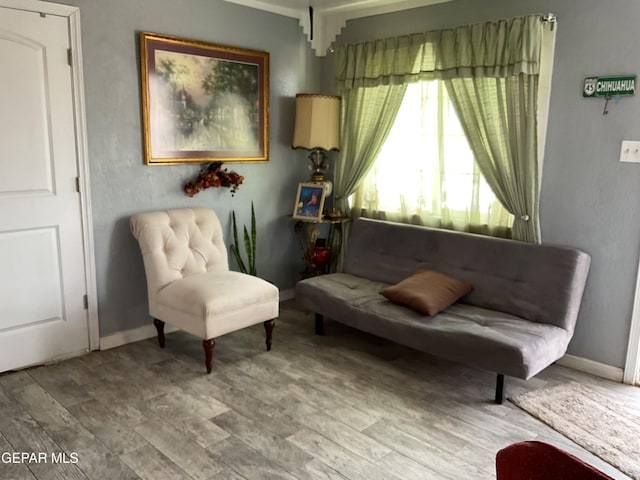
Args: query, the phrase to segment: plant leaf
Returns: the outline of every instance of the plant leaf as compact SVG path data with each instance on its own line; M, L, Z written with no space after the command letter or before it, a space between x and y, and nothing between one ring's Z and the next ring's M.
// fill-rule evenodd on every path
M236 246L232 244L230 247L235 258L239 268L242 273L248 273L245 265L240 255Z
M229 246L235 258L239 268L242 273L246 273L257 276L256 261L256 246L257 232L255 214L254 204L252 201L251 206L251 235L246 226L243 226L243 236L245 251L247 255L247 263L245 264L239 249L238 233L236 220L235 211L232 211L232 227L233 243Z
M232 223L233 237L233 241L234 245L237 245L238 243L237 229L236 220L235 211L232 211Z
M235 211L232 211L232 230L234 243L230 247L235 258L239 268L242 273L247 273L247 268L242 258L238 249L238 238Z
M251 240L247 229L245 225L244 230L244 238L245 248L247 255L248 259L249 271L250 274L254 274L252 272L254 269L255 261L252 256L252 249Z
M252 200L251 205L251 236L252 254L251 256L252 262L250 266L251 270L255 273L252 274L256 275L256 256L257 238L257 234L254 204Z

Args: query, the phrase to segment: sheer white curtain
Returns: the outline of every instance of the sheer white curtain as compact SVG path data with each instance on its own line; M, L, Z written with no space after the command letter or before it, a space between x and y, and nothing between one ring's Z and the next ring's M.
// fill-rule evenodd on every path
M414 82L408 85L403 101L393 126L373 166L352 198L352 214L389 220L508 237L513 218L498 201L479 171L459 121L450 102L443 82L438 80Z

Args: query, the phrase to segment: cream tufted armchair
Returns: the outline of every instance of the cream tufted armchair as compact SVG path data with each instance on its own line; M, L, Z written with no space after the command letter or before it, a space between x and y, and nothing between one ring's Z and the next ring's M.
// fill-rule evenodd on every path
M279 291L273 284L253 276L229 270L227 253L219 220L213 210L205 208L194 208L145 213L133 215L130 220L132 233L138 241L143 257L148 290L149 310L157 329L159 344L164 349L164 326L166 322L203 339L207 373L211 373L213 348L217 337L264 321L267 350L271 350L271 342L274 320L278 316L279 300Z

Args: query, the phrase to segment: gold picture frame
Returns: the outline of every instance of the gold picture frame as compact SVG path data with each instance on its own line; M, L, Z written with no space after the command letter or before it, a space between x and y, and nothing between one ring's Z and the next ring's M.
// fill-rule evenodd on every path
M213 44L142 31L140 35L143 126L146 164L167 164L225 162L257 162L268 161L269 143L269 52Z

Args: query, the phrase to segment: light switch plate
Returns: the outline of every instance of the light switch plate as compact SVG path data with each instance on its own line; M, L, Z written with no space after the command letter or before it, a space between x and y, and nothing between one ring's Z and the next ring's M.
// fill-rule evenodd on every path
M622 142L620 154L620 161L625 162L640 163L640 141L623 140Z

